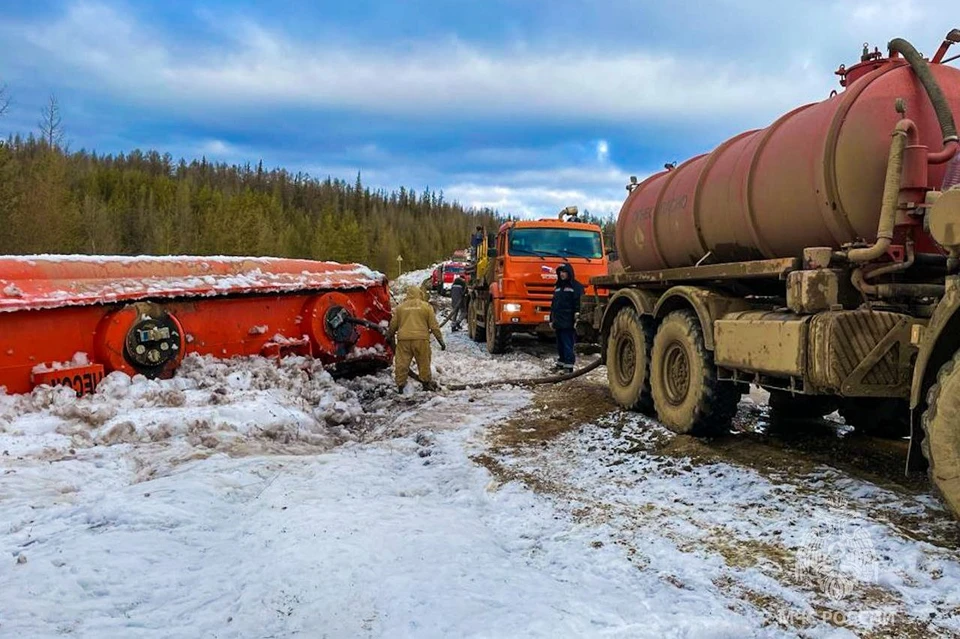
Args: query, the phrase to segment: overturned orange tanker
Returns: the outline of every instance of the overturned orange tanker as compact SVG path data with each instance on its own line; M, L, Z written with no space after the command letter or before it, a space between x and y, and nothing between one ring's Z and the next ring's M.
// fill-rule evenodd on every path
M116 371L153 377L171 376L185 355L192 353L225 357L256 355L274 357L298 354L317 358L334 373L387 366L392 354L381 333L391 314L385 276L360 265L292 259L229 257L133 257L40 255L0 257L0 385L10 393L24 393L41 384L67 385L80 394L93 391L103 375Z

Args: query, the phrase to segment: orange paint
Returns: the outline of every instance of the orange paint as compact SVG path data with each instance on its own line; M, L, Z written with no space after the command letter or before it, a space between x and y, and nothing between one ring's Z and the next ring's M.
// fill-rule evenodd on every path
M98 263L85 258L37 258L0 258L0 384L10 393L29 392L34 385L48 382L54 377L32 372L40 365L67 370L76 353L85 353L91 366L100 366L104 375L114 371L158 377L170 377L185 355L192 353L221 357L301 354L315 356L327 366L361 363L386 366L392 355L380 332L357 326L354 343L342 344L333 340L324 315L334 307L345 307L351 315L378 324L389 321L390 306L385 277L361 267L303 260L208 258L110 258Z

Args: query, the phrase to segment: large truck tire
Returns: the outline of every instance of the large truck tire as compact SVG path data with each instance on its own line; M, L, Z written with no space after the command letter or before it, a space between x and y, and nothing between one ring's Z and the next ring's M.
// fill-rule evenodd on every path
M956 517L960 517L960 353L958 353L940 369L936 382L930 389L927 396L927 409L921 418L925 435L921 448L929 463L929 473L931 480Z
M635 410L652 415L654 408L650 384L650 366L651 350L655 331L651 320L641 318L635 309L627 307L620 310L615 317L611 326L607 342L606 363L609 390L616 403L624 409Z
M501 354L505 352L509 339L510 334L508 328L495 324L495 303L491 301L488 305L486 317L486 343L487 349L490 354Z
M908 437L910 433L910 411L908 402L902 399L890 398L847 398L841 401L839 411L841 416L847 424L853 426L858 433L875 437L894 439Z
M468 302L467 317L468 335L474 342L481 343L486 340L486 334L477 323L478 311L478 303L473 296Z
M712 354L705 346L702 329L696 315L689 310L672 311L661 323L653 342L650 367L651 393L659 421L675 433L702 436L720 434L727 431L736 412L740 396L740 387L731 383L723 383L718 380Z

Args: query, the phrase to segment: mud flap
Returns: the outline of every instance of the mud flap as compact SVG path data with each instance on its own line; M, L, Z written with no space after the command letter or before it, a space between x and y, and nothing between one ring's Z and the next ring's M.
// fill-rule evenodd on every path
M922 451L921 444L925 434L921 424L922 413L916 409L911 409L910 422L910 426L911 430L904 472L906 476L915 473L925 473L929 465Z

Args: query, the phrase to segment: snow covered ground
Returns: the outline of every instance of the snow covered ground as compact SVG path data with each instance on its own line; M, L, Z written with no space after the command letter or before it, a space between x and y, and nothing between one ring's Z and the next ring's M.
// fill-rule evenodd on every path
M154 381L111 374L96 394L79 400L63 389L0 398L0 637L519 637L634 637L953 636L960 633L960 533L930 494L882 486L826 465L757 467L724 457L715 447L675 437L644 418L614 410L604 396L602 369L571 385L534 391L504 388L427 395L412 386L397 397L388 373L338 382L308 361L292 357L279 366L256 358L228 361L192 357L173 380ZM529 351L493 358L461 333L448 335L449 350L434 353L438 378L447 383L541 374L550 363L550 350L531 342ZM394 287L421 282L429 270L401 277Z

